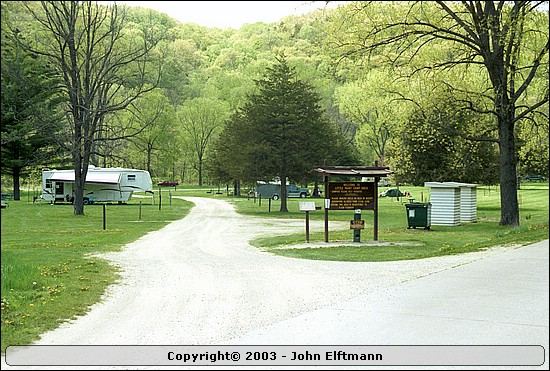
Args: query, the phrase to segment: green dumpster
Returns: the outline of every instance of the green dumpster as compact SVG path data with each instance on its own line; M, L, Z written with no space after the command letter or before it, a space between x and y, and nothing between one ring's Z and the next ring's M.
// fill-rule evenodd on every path
M406 206L408 222L408 229L420 227L429 230L431 226L431 203L425 203L413 202L405 205Z

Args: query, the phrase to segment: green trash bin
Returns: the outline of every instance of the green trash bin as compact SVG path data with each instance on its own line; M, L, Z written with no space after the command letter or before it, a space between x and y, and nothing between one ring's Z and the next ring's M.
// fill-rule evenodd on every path
M431 203L425 203L413 202L405 205L406 206L408 223L408 229L420 227L429 230L431 226Z

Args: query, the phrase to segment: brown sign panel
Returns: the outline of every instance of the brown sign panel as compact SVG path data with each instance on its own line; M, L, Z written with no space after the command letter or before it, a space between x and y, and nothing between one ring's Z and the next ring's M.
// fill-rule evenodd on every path
M350 220L350 229L364 229L365 227L365 221L363 220Z
M375 186L374 182L334 182L332 183L328 183L328 194L330 201L330 210L344 210L365 209L374 210L375 190Z

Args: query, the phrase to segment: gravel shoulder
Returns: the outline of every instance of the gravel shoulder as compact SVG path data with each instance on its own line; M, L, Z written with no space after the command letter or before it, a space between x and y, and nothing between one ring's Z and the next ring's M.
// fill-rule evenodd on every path
M101 255L122 269L122 280L107 291L102 301L94 306L87 315L66 323L59 328L44 335L36 344L77 344L81 345L104 344L137 345L172 344L203 345L225 343L248 332L361 295L387 289L408 281L480 259L487 255L496 254L507 248L492 249L483 252L411 261L372 263L310 261L276 256L249 246L248 241L260 235L299 232L305 226L298 221L264 220L247 218L236 213L233 206L221 200L192 197L183 197L196 204L187 216L126 246L123 251ZM311 228L323 228L319 223Z

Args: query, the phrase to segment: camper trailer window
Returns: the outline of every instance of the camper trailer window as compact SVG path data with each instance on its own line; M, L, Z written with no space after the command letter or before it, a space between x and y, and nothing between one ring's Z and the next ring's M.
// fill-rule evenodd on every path
M45 184L46 189L51 189L52 187L52 183L51 179L47 179L46 182L46 186Z
M132 174L128 174L127 177L128 180L131 181L135 181L136 179L136 175Z

